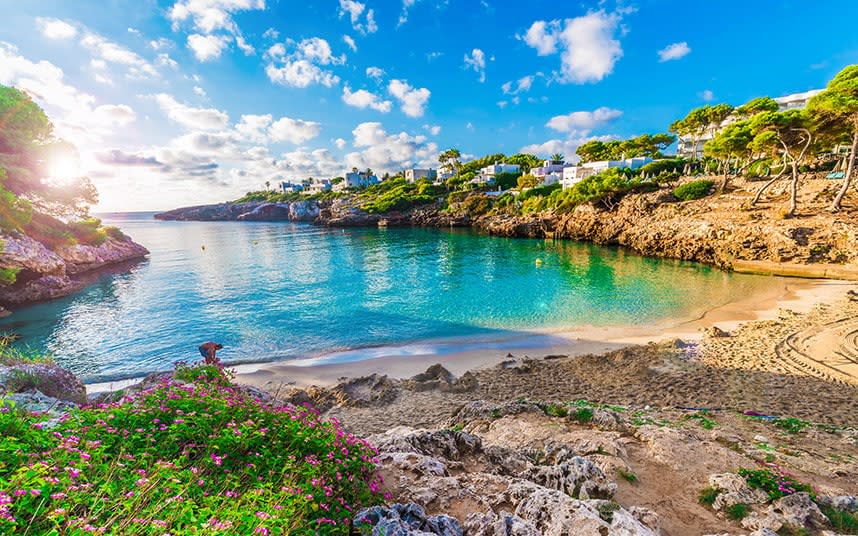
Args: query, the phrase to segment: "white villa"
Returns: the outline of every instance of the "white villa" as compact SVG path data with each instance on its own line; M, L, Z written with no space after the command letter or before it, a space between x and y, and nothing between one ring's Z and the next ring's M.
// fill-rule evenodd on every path
M480 169L480 173L473 179L469 182L477 184L489 184L494 182L496 175L504 173L520 173L520 166L515 164L497 163L484 167Z
M314 179L304 191L309 195L318 194L332 189L332 184L330 179Z
M562 181L565 169L572 166L571 164L567 164L562 161L549 160L545 160L542 166L531 169L530 174L540 180L541 184L546 186L548 185L555 184Z
M302 191L304 188L303 184L289 181L284 181L279 184L280 188L283 193L296 193Z
M404 172L404 176L407 182L412 183L423 178L433 181L437 178L437 174L436 170L429 168L422 169L420 168L413 168L411 169L406 169Z
M344 191L351 188L356 189L365 188L372 185L378 184L380 181L378 177L365 171L359 171L353 170L345 174L342 181L333 185L333 190L337 192Z
M649 157L635 157L631 158L624 158L620 160L614 160L590 162L574 166L565 167L563 171L563 177L560 182L563 189L569 188L580 182L590 176L604 171L610 168L623 168L638 169L654 160Z
M436 181L445 181L450 178L454 176L454 170L452 166L448 165L443 165L437 170L437 174Z
M728 125L736 121L735 116L730 116L718 125L713 124L708 126L698 140L695 148L694 139L690 136L679 137L677 149L677 155L686 158L702 158L704 150L703 148L706 142L712 139ZM779 104L779 111L783 111L801 109L805 108L810 99L823 91L821 88L804 92L779 97L772 99Z

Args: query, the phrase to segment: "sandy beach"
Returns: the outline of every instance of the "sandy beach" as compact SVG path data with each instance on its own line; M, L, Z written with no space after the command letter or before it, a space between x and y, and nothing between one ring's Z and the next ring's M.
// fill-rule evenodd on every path
M439 363L456 375L496 365L510 356L577 356L609 352L632 345L675 339L694 341L702 339L704 330L713 326L725 331L735 330L742 323L775 319L782 308L805 314L818 305L835 301L858 286L852 282L842 281L775 278L770 288L747 298L713 307L697 318L668 320L651 326L582 327L571 329L524 333L517 337L498 341L459 340L408 344L398 347L364 349L295 361L245 364L232 367L239 382L270 390L281 390L286 387L331 386L345 378L381 374L394 378L406 378L425 370L428 366Z

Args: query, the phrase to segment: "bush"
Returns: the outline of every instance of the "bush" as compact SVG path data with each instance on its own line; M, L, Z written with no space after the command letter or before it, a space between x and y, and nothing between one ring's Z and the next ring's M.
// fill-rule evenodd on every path
M714 503L717 497L721 492L721 490L717 488L713 487L706 487L701 490L698 497L698 501L701 505L708 506L712 506Z
M103 229L107 236L115 240L120 241L129 241L131 238L124 234L118 227L114 226L107 226L103 228Z
M775 470L769 469L749 470L751 469L739 469L738 474L743 477L751 488L760 489L769 495L770 500L774 500L799 492L804 492L813 493L813 489L809 485L798 482L775 466Z
M192 384L165 379L153 387L115 403L86 407L73 411L60 427L41 430L38 418L5 408L0 413L0 483L0 533L71 534L104 531L113 534L209 534L220 531L226 534L349 534L349 522L357 508L379 502L379 481L372 458L375 452L368 444L343 431L336 421L323 421L315 410L267 405L238 390L221 369L201 366L184 368L181 375L198 379Z
M737 521L741 520L748 516L751 509L749 505L744 503L736 503L726 508L725 512L728 518L732 520Z
M394 178L368 188L359 195L363 209L370 213L386 213L392 211L403 211L418 206L434 202L438 196L443 194L443 188L434 186L426 180L410 183L403 178Z
M108 236L106 231L101 228L101 220L97 218L92 217L85 220L69 223L68 228L72 235L79 243L89 245L96 246L100 245L106 241Z
M488 197L484 195L472 195L467 197L462 204L463 209L471 216L479 216L491 211L491 203Z
M840 534L858 534L858 514L850 513L846 511L837 509L827 505L821 505L820 508L824 515L828 518L836 532Z
M593 409L586 407L578 408L570 413L570 418L580 423L587 423L592 421L594 414Z
M5 286L9 286L15 284L17 279L17 275L20 271L20 268L0 268L0 287Z
M713 180L703 179L700 180L696 180L682 185L673 190L674 197L681 201L686 201L699 199L708 196L714 184Z

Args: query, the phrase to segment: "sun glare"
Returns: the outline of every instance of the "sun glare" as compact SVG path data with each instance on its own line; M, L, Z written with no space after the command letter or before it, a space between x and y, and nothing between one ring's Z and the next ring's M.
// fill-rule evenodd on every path
M52 157L48 165L48 174L49 178L60 181L67 181L76 178L80 176L80 159L72 155L65 154Z

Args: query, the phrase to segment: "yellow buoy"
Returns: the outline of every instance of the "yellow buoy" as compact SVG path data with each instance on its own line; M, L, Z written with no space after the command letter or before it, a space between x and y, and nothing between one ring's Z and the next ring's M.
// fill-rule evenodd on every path
M535 264L537 267L542 266L543 262L541 259L537 258L535 261Z
M253 243L253 245L257 245L258 243L258 241L254 240Z
M206 249L205 245L203 245L201 246L201 250L205 251L204 250Z

